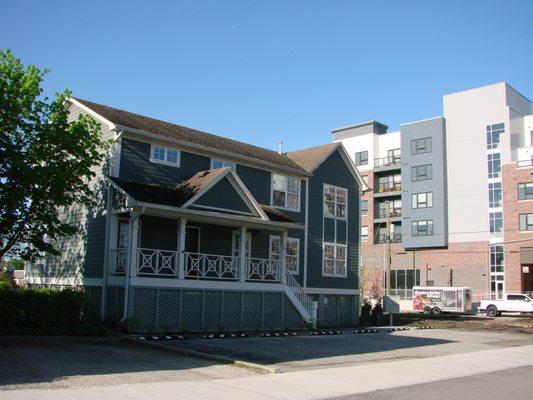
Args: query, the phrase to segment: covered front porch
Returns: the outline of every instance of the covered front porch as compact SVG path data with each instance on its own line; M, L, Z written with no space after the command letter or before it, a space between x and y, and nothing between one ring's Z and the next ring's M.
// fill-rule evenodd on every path
M117 245L109 247L107 264L109 275L120 276L170 279L193 280L273 283L286 283L285 247L281 244L286 242L287 230L273 230L267 227L260 229L253 226L239 225L225 225L203 222L202 218L188 219L183 217L171 218L147 214L146 209L144 214L132 219L129 214L120 214L115 217L116 235L110 242Z

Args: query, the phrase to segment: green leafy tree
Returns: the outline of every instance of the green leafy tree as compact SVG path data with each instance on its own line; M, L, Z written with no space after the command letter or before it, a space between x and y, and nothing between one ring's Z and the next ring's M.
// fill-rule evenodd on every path
M102 162L107 144L102 139L100 126L91 116L81 115L77 120L69 122L65 104L69 97L69 91L57 94L52 101L43 96L42 83L47 71L32 65L26 66L9 51L0 51L0 242L0 260L7 254L32 261L40 257L44 251L58 256L59 252L54 246L54 240L61 236L73 235L78 229L60 220L58 210L76 204L91 206L95 202L89 184L95 173L91 170Z

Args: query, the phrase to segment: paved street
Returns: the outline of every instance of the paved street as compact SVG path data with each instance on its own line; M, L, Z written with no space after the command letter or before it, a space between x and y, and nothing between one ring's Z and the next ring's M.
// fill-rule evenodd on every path
M512 369L454 379L408 386L337 398L334 400L425 400L429 399L436 400L461 399L466 398L470 400L499 400L503 399L522 400L531 400L533 396L533 367L523 367Z
M514 369L529 368L524 372L528 375L533 364L533 345L515 347L507 347L441 356L349 366L232 378L228 379L212 379L189 382L168 381L151 383L137 383L53 390L25 389L0 392L0 399L26 399L55 400L76 398L125 400L144 399L249 399L322 399L353 395L442 381L471 377L473 383L481 376L487 376L496 372ZM516 374L516 380L524 377Z

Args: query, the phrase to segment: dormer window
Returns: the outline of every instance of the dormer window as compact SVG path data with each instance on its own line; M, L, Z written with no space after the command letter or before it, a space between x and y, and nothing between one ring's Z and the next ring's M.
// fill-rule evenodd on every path
M178 150L158 145L151 145L151 153L150 160L151 162L163 164L172 166L179 167L180 161L180 153Z
M225 160L221 159L211 158L211 169L216 169L225 167L229 167L234 170L236 170L236 164L232 162Z

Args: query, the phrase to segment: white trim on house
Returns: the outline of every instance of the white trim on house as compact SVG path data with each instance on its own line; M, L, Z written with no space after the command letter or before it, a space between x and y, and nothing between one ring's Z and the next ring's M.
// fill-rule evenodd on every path
M278 283L241 282L240 281L206 280L180 279L164 279L160 278L132 277L131 280L131 286L140 287L153 287L202 289L238 290L248 290L284 292L285 290L285 285Z
M150 162L179 168L181 160L181 151L178 149L170 147L159 145L160 144L151 143L150 148L150 156L149 160ZM155 148L159 148L163 149L163 160L158 159L154 157ZM175 163L168 161L168 154L169 150L171 151L175 151L177 154Z
M293 212L300 212L301 208L301 178L289 175L279 173L271 172L270 189L270 204L271 206L281 210L285 210ZM278 206L273 204L273 200L274 198L273 193L274 189L273 187L274 175L283 176L285 179L285 206ZM298 207L295 209L286 207L287 204L289 191L288 190L288 178L292 178L298 180ZM293 194L295 192L290 192Z
M80 102L73 98L69 98L68 101L74 104L95 118L106 124L110 130L115 130L117 129L117 125L110 121L105 118Z
M357 289L345 289L325 288L314 288L308 287L303 290L308 294L314 294L335 295L360 295L360 291Z
M198 204L193 204L188 207L208 210L224 212L228 212L247 216L253 216L255 215L251 212L246 212L230 209L218 207L204 205Z
M239 257L240 257L240 253L238 256L237 254L239 251L239 243L236 239L236 235L240 234L240 230L235 229L237 230L232 230L232 256ZM248 258L252 257L251 251L252 247L252 236L250 231L246 231L247 243L248 243L246 251L247 254L248 252Z

